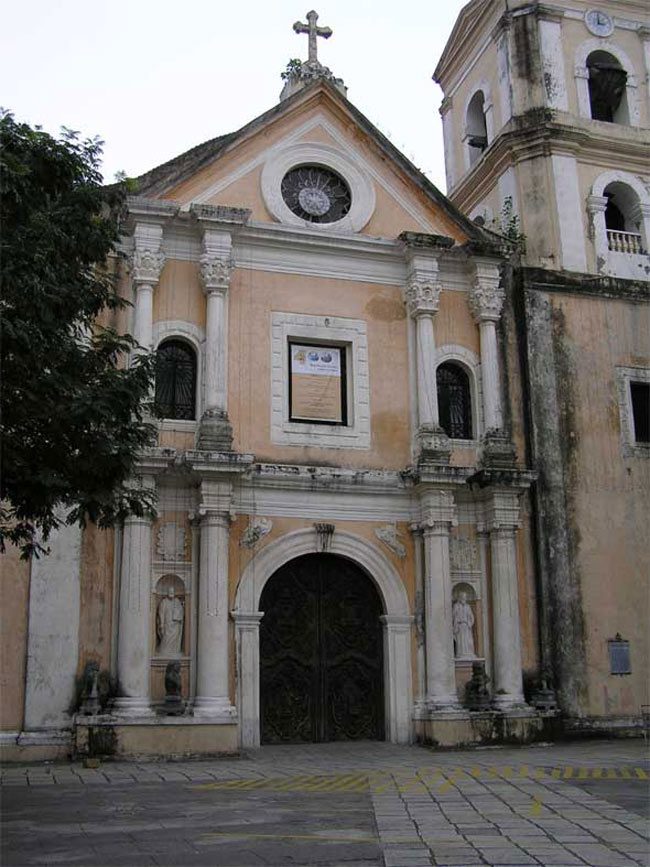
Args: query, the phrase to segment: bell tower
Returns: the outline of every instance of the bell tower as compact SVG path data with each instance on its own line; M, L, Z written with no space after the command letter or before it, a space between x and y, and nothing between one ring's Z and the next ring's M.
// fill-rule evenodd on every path
M463 8L433 76L445 92L442 108L448 195L470 217L516 238L525 236L525 262L530 266L650 281L650 175L647 158L650 142L648 83L650 76L650 38L646 3L630 0L604 5L577 0L569 9L559 2L505 2L475 0Z

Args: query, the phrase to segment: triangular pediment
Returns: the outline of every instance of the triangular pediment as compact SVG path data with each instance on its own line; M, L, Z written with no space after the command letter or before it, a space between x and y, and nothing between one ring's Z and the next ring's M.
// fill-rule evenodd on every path
M471 223L346 99L324 82L318 82L299 92L236 132L203 144L138 179L138 193L143 196L175 201L186 211L193 203L249 209L252 222L294 225L326 232L359 233L375 237L394 238L406 231L450 236L460 245L480 235L480 230ZM333 171L345 180L351 192L351 208L346 218L332 224L307 222L290 211L282 196L281 183L288 170L299 165L317 165Z

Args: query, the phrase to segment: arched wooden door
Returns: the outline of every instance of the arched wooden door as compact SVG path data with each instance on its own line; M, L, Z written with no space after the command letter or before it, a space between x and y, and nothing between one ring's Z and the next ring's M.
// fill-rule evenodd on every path
M260 609L264 614L260 626L261 743L319 742L354 739L382 739L384 735L383 670L381 622L382 606L375 586L363 570L344 558L327 554L308 554L287 563L270 578L261 594Z

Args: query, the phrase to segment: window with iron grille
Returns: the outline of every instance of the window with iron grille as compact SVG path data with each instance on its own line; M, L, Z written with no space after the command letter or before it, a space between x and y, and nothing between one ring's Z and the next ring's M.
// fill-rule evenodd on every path
M439 415L440 425L451 439L472 439L472 425L471 394L469 376L461 366L452 362L446 362L438 366L436 375Z
M165 419L177 419L188 420L195 419L197 366L196 354L189 344L181 340L166 340L157 349L155 397L155 404L158 414Z

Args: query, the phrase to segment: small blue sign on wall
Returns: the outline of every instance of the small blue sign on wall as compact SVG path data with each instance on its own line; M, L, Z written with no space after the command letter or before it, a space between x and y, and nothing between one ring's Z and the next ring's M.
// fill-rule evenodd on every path
M628 640L624 640L618 632L614 639L608 640L608 646L610 665L610 673L613 675L624 675L631 674L630 649L630 644Z

